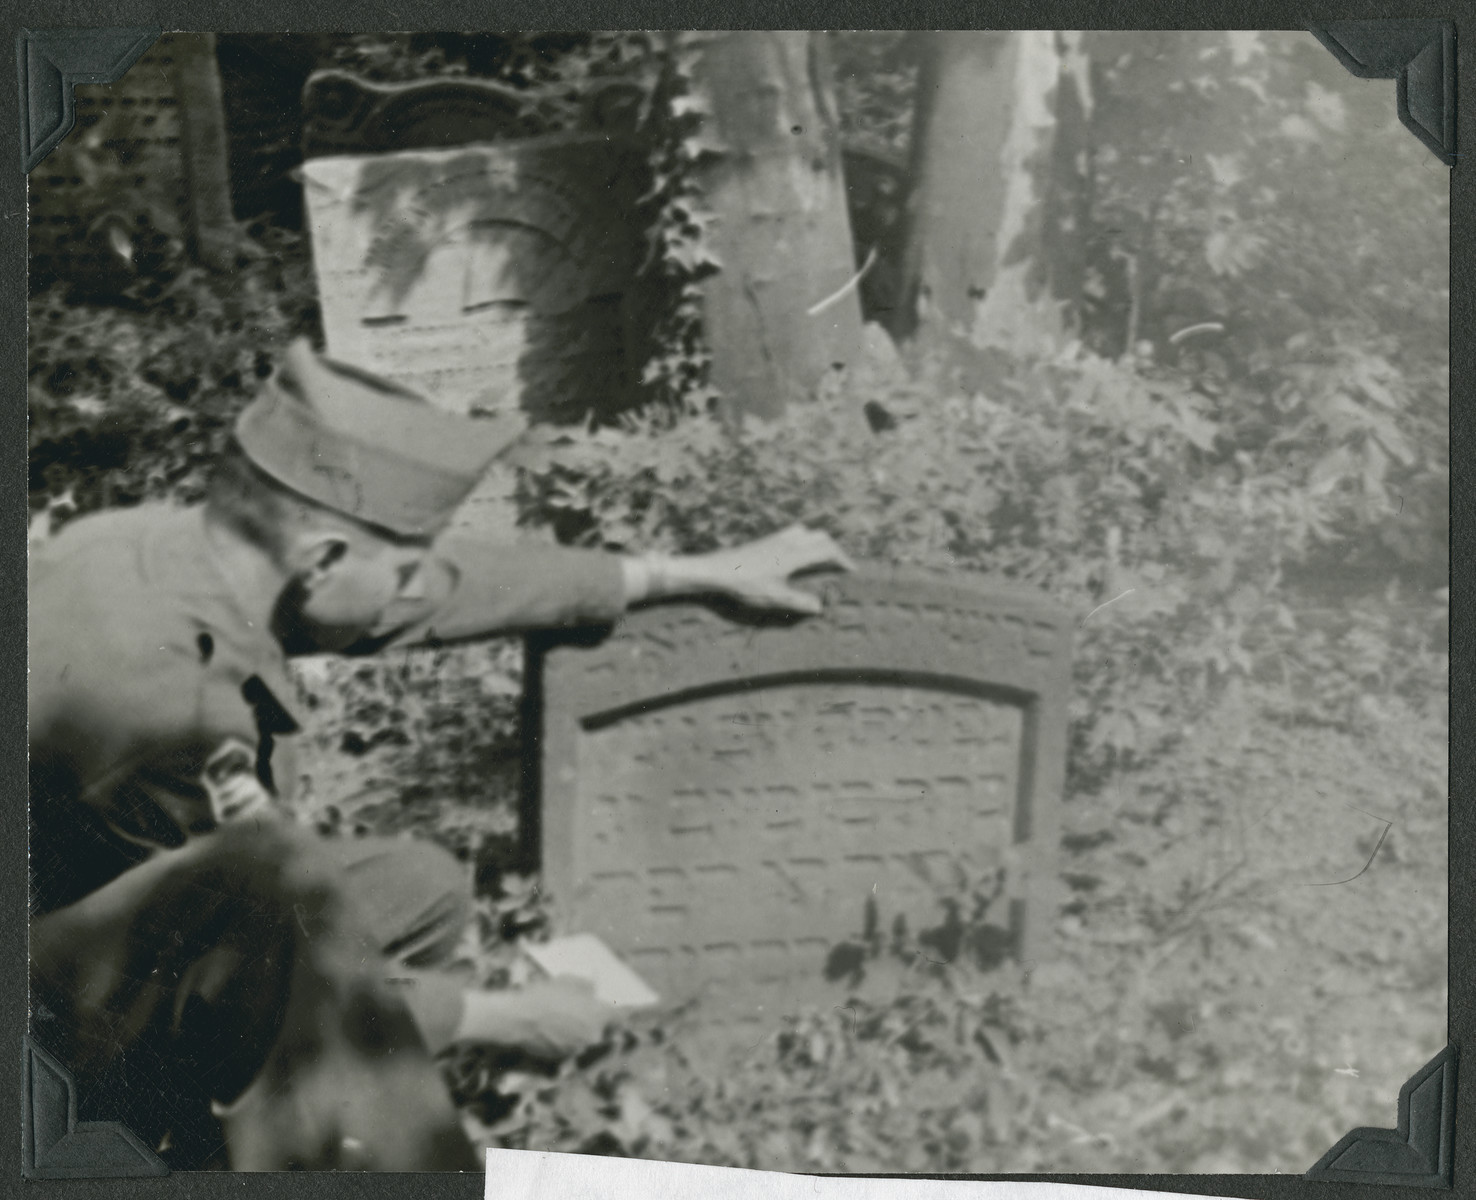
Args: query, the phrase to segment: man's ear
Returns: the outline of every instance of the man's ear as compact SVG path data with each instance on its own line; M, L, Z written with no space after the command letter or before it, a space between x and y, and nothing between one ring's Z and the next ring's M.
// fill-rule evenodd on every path
M336 564L344 558L349 549L349 540L344 534L334 531L315 531L302 534L292 549L292 569L305 586L310 591L330 575Z

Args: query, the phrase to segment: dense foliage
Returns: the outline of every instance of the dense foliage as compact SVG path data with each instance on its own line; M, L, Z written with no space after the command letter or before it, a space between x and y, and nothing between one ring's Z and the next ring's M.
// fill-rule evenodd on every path
M915 100L917 55L915 36L909 31L866 32L833 31L827 39L842 134L850 144L864 146L904 158L910 149Z
M1392 120L1387 84L1371 104L1318 48L1216 35L1102 35L1096 47L1096 279L1079 338L984 350L943 336L898 355L878 336L871 359L774 424L729 430L708 414L695 282L708 269L691 167L706 152L679 49L646 34L482 43L421 37L342 42L339 59L388 79L465 69L523 84L551 129L586 119L592 90L633 98L603 110L647 147L651 189L642 209L667 324L643 352L655 404L612 425L557 430L519 478L519 516L530 535L616 549L708 550L803 520L827 529L857 558L1008 577L1047 592L1079 614L1057 961L1027 973L990 955L980 901L961 894L929 934L887 941L857 929L858 967L829 1008L793 1014L725 1074L691 1068L701 1012L638 1022L553 1075L473 1052L448 1063L472 1125L510 1144L807 1170L1302 1170L1354 1124L1388 1126L1399 1084L1443 1042L1447 473L1444 202L1419 176L1424 150L1396 128L1375 153L1359 154L1355 133ZM30 333L32 490L38 533L72 513L159 496L197 499L203 468L278 346L315 323L312 281L297 237L270 225L243 232L241 264L228 280L176 264L102 305L51 291L34 298ZM461 854L480 897L468 969L501 983L517 968L509 939L544 931L537 875L517 859L521 662L516 644L499 643L382 661L307 660L298 672L310 746L301 814L333 833L415 830ZM833 43L848 130L896 153L905 147L912 68L898 36L851 34Z
M1282 584L1284 575L1319 548L1404 527L1391 483L1363 462L1372 424L1392 440L1416 437L1419 396L1392 403L1320 380L1339 402L1307 409L1275 435L1281 453L1266 453L1258 423L1200 393L1182 375L1109 362L1072 343L1050 358L1009 358L956 346L953 364L925 363L919 375L845 387L827 399L733 438L704 418L566 435L545 469L526 478L530 516L551 519L564 535L617 547L660 545L690 553L801 521L829 529L857 557L951 569L977 569L1036 585L1078 608L1112 605L1114 619L1085 622L1077 646L1084 681L1100 681L1082 695L1077 728L1108 765L1121 754L1145 754L1250 666L1249 644L1293 663L1309 644ZM1348 701L1284 668L1288 690L1321 707ZM1392 660L1409 662L1399 622L1384 631ZM1416 606L1436 603L1428 590L1407 597ZM877 434L863 414L891 427Z
M137 276L112 303L78 303L61 283L32 298L28 331L29 490L37 531L43 533L76 515L99 508L170 497L187 501L200 498L209 465L224 444L232 419L272 368L275 350L316 329L317 313L309 265L298 235L259 226L250 237L243 230L237 264L228 281L197 265L182 261L163 274Z
M1346 451L1418 514L1401 536L1375 538L1357 551L1375 560L1393 555L1409 568L1443 578L1446 526L1449 200L1444 168L1397 121L1385 87L1354 80L1309 36L1257 34L1100 34L1088 39L1094 65L1092 260L1098 268L1085 303L1088 338L1107 353L1138 352L1176 361L1238 421L1252 454L1278 454L1299 437L1305 422L1361 421L1365 434ZM1398 433L1357 409L1401 415ZM1161 119L1165 102L1173 104L1173 121ZM1397 396L1384 385L1397 376Z

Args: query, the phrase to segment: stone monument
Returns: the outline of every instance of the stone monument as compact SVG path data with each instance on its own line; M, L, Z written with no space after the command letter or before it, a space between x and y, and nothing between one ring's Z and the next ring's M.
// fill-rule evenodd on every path
M521 409L531 420L579 419L592 409L617 409L630 385L625 300L635 268L636 238L629 218L639 192L639 172L618 145L599 133L529 137L511 89L483 81L436 81L405 85L369 85L337 71L312 76L305 91L305 192L328 352L396 378L456 411Z
M1071 624L1038 594L925 575L870 570L825 581L826 613L797 623L744 624L697 605L660 605L634 613L602 644L534 649L542 668L541 841L544 875L560 930L600 936L668 1002L698 1001L702 1021L748 1037L801 1004L836 1002L824 969L835 946L859 935L868 904L885 930L901 915L913 930L941 924L942 902L967 883L1003 873L1011 949L1028 962L1048 954L1066 741Z

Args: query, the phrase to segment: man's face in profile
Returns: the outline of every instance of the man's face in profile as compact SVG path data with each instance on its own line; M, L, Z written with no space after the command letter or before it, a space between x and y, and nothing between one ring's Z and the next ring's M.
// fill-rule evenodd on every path
M421 582L421 569L429 552L429 541L394 541L366 531L353 531L331 540L317 567L307 573L298 594L298 612L315 631L315 640L324 649L343 648L376 626L394 601L415 597Z

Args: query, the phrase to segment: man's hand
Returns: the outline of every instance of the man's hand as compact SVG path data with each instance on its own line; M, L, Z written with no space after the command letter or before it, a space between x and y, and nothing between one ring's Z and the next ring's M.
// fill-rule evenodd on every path
M632 602L644 599L715 593L727 596L754 608L787 611L814 615L822 611L822 601L813 593L790 582L796 573L821 568L855 569L852 561L827 533L798 525L735 548L686 557L649 557L627 560L632 565L627 575L628 594Z
M535 1058L560 1059L599 1041L614 1015L611 1006L597 998L592 986L584 980L563 977L528 983L511 994L516 995L527 1017L527 1030L520 1047Z
M790 583L792 576L799 572L825 567L852 570L855 565L828 534L796 524L777 533L741 546L697 557L688 561L702 570L710 587L754 608L778 609L816 615L823 609L819 596Z
M598 998L588 981L562 977L535 981L518 988L492 992L476 991L465 994L462 1023L453 1040L519 1049L537 1059L558 1060L599 1041L615 1014L611 1006Z

